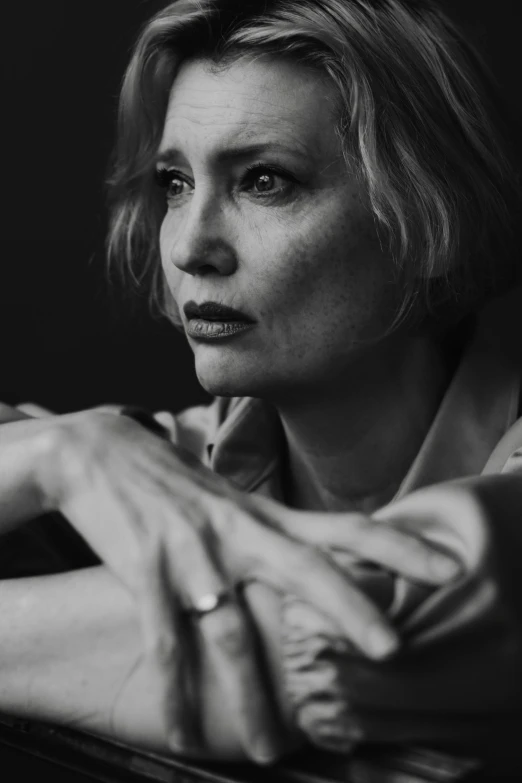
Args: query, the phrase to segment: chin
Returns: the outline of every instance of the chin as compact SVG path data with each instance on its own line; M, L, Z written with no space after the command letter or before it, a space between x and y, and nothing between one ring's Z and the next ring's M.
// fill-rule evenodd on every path
M208 357L204 359L196 356L195 368L198 380L205 391L214 396L231 397L254 396L252 376L247 367L240 361L228 361L219 356L209 360Z
M235 385L223 380L211 379L200 377L198 374L198 379L201 386L209 395L216 397L234 397L251 396Z
M254 397L273 402L279 398L285 398L290 394L297 394L301 388L301 380L299 373L289 372L287 367L281 372L281 363L275 355L268 355L257 352L234 354L225 350L214 351L199 350L195 351L195 368L199 383L210 395L222 397Z

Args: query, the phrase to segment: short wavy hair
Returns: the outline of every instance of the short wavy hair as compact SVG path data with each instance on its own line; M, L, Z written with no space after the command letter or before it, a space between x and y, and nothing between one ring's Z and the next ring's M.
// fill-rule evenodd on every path
M164 282L159 253L159 231L165 208L154 184L153 162L161 138L170 90L181 63L192 58L206 58L217 67L260 54L288 58L315 68L332 82L338 95L338 131L346 161L365 185L381 241L389 247L403 295L398 321L415 311L439 318L463 314L518 279L518 246L519 168L509 138L509 124L496 83L473 45L438 6L428 0L175 0L152 18L141 31L124 78L119 107L119 134L109 183L110 203L108 260L140 288L149 291L152 302L177 322Z

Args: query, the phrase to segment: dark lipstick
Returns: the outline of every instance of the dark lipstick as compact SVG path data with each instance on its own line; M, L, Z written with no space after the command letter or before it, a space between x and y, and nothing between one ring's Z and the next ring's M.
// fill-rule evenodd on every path
M222 305L212 301L208 301L198 304L194 301L190 301L184 305L184 311L185 315L188 320L195 319L200 319L214 321L240 321L254 323L250 318L240 311L233 308Z
M187 323L186 329L187 335L197 340L210 341L232 337L248 330L253 326L254 321L244 313L236 309L210 301L199 304L193 301L188 301L183 308Z

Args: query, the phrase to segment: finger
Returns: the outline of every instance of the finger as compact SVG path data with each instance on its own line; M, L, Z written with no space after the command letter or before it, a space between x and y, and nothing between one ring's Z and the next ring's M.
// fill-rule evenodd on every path
M243 608L238 601L227 579L220 571L217 564L208 553L208 542L204 543L195 526L178 519L177 532L172 535L170 548L173 577L183 594L183 602L189 609L197 605L202 597L228 593L228 599L215 610L203 615L192 614L204 648L224 692L228 714L243 748L248 757L259 763L274 761L281 751L277 717L258 663L253 631ZM185 519L196 511L184 509L183 515Z
M378 511L379 518L385 523L408 533L413 530L420 535L433 546L451 553L459 563L461 571L472 568L483 556L488 549L487 522L484 508L475 494L456 482L442 487L437 485L419 490L392 504Z
M409 578L429 584L440 584L456 576L461 568L458 561L432 541L426 540L415 534L414 530L403 530L396 527L391 523L376 520L361 514L346 514L322 515L318 521L315 514L305 515L299 522L299 529L302 539L319 546L326 544L328 547L348 550L359 557L370 561ZM297 525L293 524L289 528L295 530Z
M456 576L461 569L461 565L450 549L439 546L435 540L420 536L421 531L412 526L408 529L393 524L393 514L384 517L381 510L371 517L358 513L339 513L319 514L311 512L298 512L264 503L259 507L263 515L270 515L273 527L297 539L319 547L346 550L362 559L366 559L404 576L428 584L441 584ZM387 508L393 509L394 503Z
M277 561L279 576L283 578L286 591L298 596L311 604L340 624L342 632L362 653L377 660L388 657L398 649L400 642L398 634L382 612L336 565L332 560L319 550L302 545L296 552L295 545L287 540L283 543Z
M250 516L236 512L237 523L233 528L234 532L231 538L234 551L238 556L237 569L246 568L242 578L255 578L270 584L278 590L296 595L333 620L342 632L363 654L375 659L385 658L396 651L400 643L398 634L375 604L358 589L325 552L316 547L291 539L275 530L267 528Z
M215 611L197 618L197 624L214 672L223 689L223 694L238 738L247 756L254 761L261 764L275 762L283 752L283 730L268 697L267 684L262 680L256 658L253 630L245 620L242 611L236 602L232 600Z
M199 744L196 726L195 706L190 696L190 663L187 653L186 628L182 628L182 610L178 599L169 581L164 552L159 548L156 557L150 557L143 571L143 583L137 597L139 615L141 623L145 653L162 677L166 695L165 699L167 712L166 720L169 744L173 751L187 752L196 748Z

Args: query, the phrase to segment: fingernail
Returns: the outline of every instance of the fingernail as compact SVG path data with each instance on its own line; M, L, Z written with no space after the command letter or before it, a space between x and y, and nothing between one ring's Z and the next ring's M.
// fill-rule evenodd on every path
M371 656L378 659L387 657L397 650L399 642L395 635L381 625L375 625L368 631L367 641L367 645Z
M430 560L430 565L432 573L434 574L436 578L443 580L451 579L458 575L461 569L460 563L450 558L436 554L432 554Z

